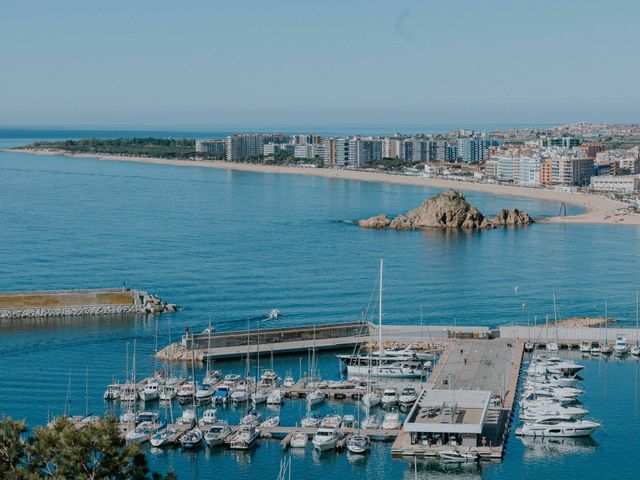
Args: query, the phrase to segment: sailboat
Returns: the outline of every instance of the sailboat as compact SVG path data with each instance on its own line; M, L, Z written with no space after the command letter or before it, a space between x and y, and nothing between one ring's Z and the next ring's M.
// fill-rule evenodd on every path
M355 434L351 436L347 439L346 445L349 452L356 454L362 454L367 453L370 449L370 440L368 436L364 434L358 429ZM360 418L360 406L358 406L357 411L357 420L356 429L361 425Z
M200 446L203 440L204 435L198 424L197 406L196 401L195 387L196 383L195 370L195 361L193 349L192 350L192 375L194 387L194 391L192 397L192 405L194 416L194 427L187 431L179 437L178 441L183 448L190 449L196 448Z
M374 374L381 377L414 378L420 378L424 373L424 364L409 350L401 351L399 355L397 351L386 352L384 348L383 338L382 321L383 316L382 307L383 277L383 261L381 258L380 263L379 279L378 318L378 352L369 351L367 355L338 355L338 358L346 364L348 374L356 376L369 375Z
M630 348L630 353L635 356L640 356L640 343L639 332L640 332L639 328L640 306L640 292L637 292L636 299L636 345Z
M608 355L612 354L614 350L613 346L608 343L608 319L607 310L608 304L606 298L605 301L605 305L604 303L605 313L605 319L604 317L605 325L605 344L600 347L601 354Z
M211 322L209 322L209 326L207 330L208 339L207 340L206 372L204 378L202 381L202 385L209 385L213 386L220 380L221 374L221 370L210 370L210 361L211 353L210 355L211 343L211 336L212 330Z

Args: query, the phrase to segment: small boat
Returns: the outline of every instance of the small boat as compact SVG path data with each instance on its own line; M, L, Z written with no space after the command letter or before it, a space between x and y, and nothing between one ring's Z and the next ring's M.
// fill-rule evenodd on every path
M600 350L601 354L605 355L609 355L613 353L614 349L613 345L605 344L603 345L602 345Z
M591 352L591 344L588 342L581 342L579 348L580 352L583 353L590 354Z
M555 437L580 437L589 436L598 429L602 424L588 420L577 419L567 416L559 416L553 417L549 417L528 423L526 423L520 428L516 430L516 434L522 436Z
M196 423L197 417L196 419L196 414L195 410L189 409L184 409L181 416L176 419L176 423L180 425L194 426Z
M241 380L241 376L238 374L226 374L224 378L223 382L225 385L234 386Z
M203 413L202 418L200 422L203 425L210 425L214 424L218 422L217 414L217 410L215 409L206 409Z
M107 388L102 397L106 400L116 400L120 399L121 393L122 393L120 384L112 384L107 387Z
M120 400L125 403L132 403L136 401L138 394L134 384L128 383L121 386L121 391Z
M626 355L629 351L629 347L626 340L626 337L622 335L618 335L616 339L615 347L615 351L617 355L622 356Z
M370 449L370 441L368 436L360 434L356 434L349 437L346 443L347 448L351 453L358 454L362 454L367 453Z
M276 308L275 308L271 310L267 316L267 320L276 320L278 319L280 315L280 311Z
M260 382L263 386L273 386L278 385L280 381L280 377L278 375L274 370L270 369L265 369L261 375Z
M301 420L301 426L304 428L316 428L320 426L321 422L321 418L315 414L311 413Z
M306 432L300 431L296 431L292 433L290 441L290 448L306 448L308 441L308 436Z
M189 430L179 437L178 441L180 445L184 448L188 449L192 449L196 448L201 445L204 436L202 431L197 427L192 428L194 429Z
M158 392L160 401L172 401L176 397L177 393L177 388L173 385L166 384L160 386Z
M520 410L520 419L524 421L534 421L548 417L567 416L577 419L583 418L588 412L586 409L575 406L562 406L558 404L554 405L549 405L537 407L532 407Z
M177 393L178 400L182 403L186 403L192 401L194 397L196 392L196 388L192 382L187 382L181 386Z
M361 423L361 428L364 429L380 429L381 427L382 422L379 415L374 415L372 416L368 416L363 419Z
M255 427L259 425L262 421L262 415L259 413L261 412L253 411L243 417L240 421L240 425L247 425Z
M381 401L383 407L389 407L397 405L399 400L397 394L396 390L394 388L390 388L384 390Z
M269 418L260 424L260 427L263 428L275 427L279 425L280 421L280 417L278 416L274 416Z
M231 394L231 399L233 403L239 403L247 401L249 398L249 391L246 384L239 384L236 388Z
M307 401L309 405L310 406L314 406L318 405L324 401L325 399L325 394L322 390L318 389L316 389L307 396Z
M630 351L631 355L638 356L640 356L640 346L635 346L630 349Z
M217 383L220 379L222 372L219 370L209 370L206 374L202 381L202 384L207 385L213 385Z
M151 436L156 434L159 429L159 427L155 422L142 422L136 426L135 429L129 432L125 435L125 439L127 443L132 444L141 444L149 440Z
M283 384L284 387L291 388L295 385L295 382L292 376L291 377L290 375L285 377Z
M245 424L241 425L236 433L232 438L230 444L230 449L247 450L255 446L260 433L256 430L255 426Z
M365 394L362 398L362 402L367 408L371 408L376 406L380 404L382 400L382 394L377 391L372 391Z
M159 383L156 381L148 381L140 393L141 400L145 402L157 400L159 397Z
M418 395L414 387L405 387L402 391L399 397L399 402L401 406L407 407L412 405L417 401Z
M320 427L317 431L313 438L312 442L315 449L321 451L325 451L334 449L337 443L339 435L337 429L333 428Z
M320 423L320 428L338 429L342 422L342 417L339 415L326 415Z
M252 403L254 406L266 402L268 397L268 393L262 390L258 390L251 395L251 399Z
M227 403L230 396L230 386L222 384L217 387L215 391L212 399L215 404L223 404L223 405Z
M222 445L227 438L231 435L232 431L228 423L222 421L218 421L211 426L204 436L204 440L207 445L211 447L216 446Z
M268 396L266 402L269 405L280 405L283 403L284 395L281 389L276 389L272 391L271 391Z
M591 355L599 355L601 352L601 347L599 342L592 342L591 344L590 351Z
M202 404L211 402L213 397L214 391L213 387L209 384L203 384L197 387L196 394L196 399L198 403Z
M150 442L152 446L156 448L169 445L169 444L173 443L174 439L178 432L178 430L174 428L165 427L160 430L150 437Z
M356 428L357 427L356 420L354 415L348 414L349 415L344 415L342 420L341 427L341 428L352 429Z
M478 461L479 455L475 452L468 451L466 452L462 452L458 450L447 450L438 452L438 457L442 460L446 462L459 463L474 462Z
M402 428L402 423L400 418L400 414L396 411L388 411L384 416L381 426L382 429L389 430L396 430Z

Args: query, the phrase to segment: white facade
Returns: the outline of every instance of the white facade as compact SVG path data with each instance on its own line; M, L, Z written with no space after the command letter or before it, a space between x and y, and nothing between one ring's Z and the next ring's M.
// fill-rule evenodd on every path
M604 175L602 176L595 176L591 177L590 186L593 190L622 193L632 193L640 190L640 176L636 175L616 176Z

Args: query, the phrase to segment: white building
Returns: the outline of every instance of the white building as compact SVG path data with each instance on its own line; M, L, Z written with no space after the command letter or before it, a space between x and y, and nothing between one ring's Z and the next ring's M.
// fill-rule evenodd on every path
M592 176L590 182L590 187L594 190L629 194L640 190L640 175L631 175L617 176L604 175L600 176Z

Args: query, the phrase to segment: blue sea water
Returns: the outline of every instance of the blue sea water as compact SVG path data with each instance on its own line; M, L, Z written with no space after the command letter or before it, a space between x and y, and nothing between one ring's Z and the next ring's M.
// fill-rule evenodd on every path
M384 212L394 215L411 209L437 190L426 188L322 178L39 156L0 151L0 291L117 286L123 284L148 290L184 307L179 313L158 317L159 344L178 337L188 324L192 330L203 329L210 320L218 330L246 329L248 319L259 317L275 306L283 312L282 325L352 321L369 301L380 257L385 259L385 323L418 323L422 305L427 323L487 325L532 322L552 313L552 292L556 290L561 316L601 314L605 298L611 315L622 323L633 323L640 262L640 228L587 225L535 224L525 228L470 232L413 232L367 231L342 221ZM127 343L130 355L136 341L139 376L153 371L156 321L147 317L116 318L0 323L0 413L39 424L63 409L70 378L72 413L105 412L102 392L113 376L124 377ZM538 473L569 475L581 469L584 478L601 477L624 458L633 458L632 439L638 425L638 363L587 361L585 402L595 416L606 423L592 445L578 445L562 456L547 446L527 448L512 437L504 464L485 466L479 471L439 472L435 466L418 465L420 475L466 478L517 478ZM175 468L180 478L241 477L276 478L280 456L279 443L265 440L255 452L240 455L226 451L187 453L170 450L150 456L155 469ZM391 459L387 445L377 444L367 460L332 454L318 456L309 450L293 458L293 469L311 478L380 478L413 476L409 462ZM470 193L467 198L489 216L504 207L519 207L538 217L556 215L560 206L552 202ZM277 370L306 371L306 358L293 355L274 359ZM284 424L295 424L305 406L288 401L281 414ZM327 378L339 378L337 360L329 353L321 355L321 370ZM355 411L353 403L325 404L321 411ZM638 465L624 460L619 471L631 477ZM226 361L217 367L240 373L244 367ZM4 138L2 145L24 144L23 139ZM233 423L243 412L230 409L226 414ZM90 394L85 399L85 380ZM570 206L568 214L580 211Z

